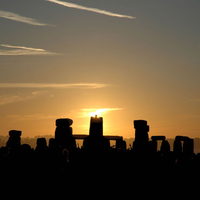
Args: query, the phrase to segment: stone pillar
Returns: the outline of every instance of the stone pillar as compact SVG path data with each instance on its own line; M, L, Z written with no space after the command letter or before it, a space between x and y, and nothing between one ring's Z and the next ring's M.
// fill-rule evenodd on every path
M97 117L97 114L95 117L91 117L90 122L90 126L89 135L91 136L98 137L102 137L103 135L103 118L101 117Z
M70 119L66 118L60 118L62 119L57 119L56 122L55 139L58 146L61 146L69 150L69 149L73 149L76 148L76 144L75 140L72 135L72 127L70 127L73 123L74 122Z
M92 150L99 151L99 152L107 150L110 146L110 144L109 140L104 137L103 134L103 119L104 118L95 116L96 117L91 117L90 122L89 136L84 139L83 145L86 150Z
M12 148L19 147L21 144L21 136L22 132L17 130L10 130L9 133L9 138L6 144L6 145L8 148Z
M148 149L148 144L149 138L148 134L149 130L149 126L147 125L147 121L143 120L134 120L135 136L135 141L133 143L133 149L134 149L136 153L147 153Z

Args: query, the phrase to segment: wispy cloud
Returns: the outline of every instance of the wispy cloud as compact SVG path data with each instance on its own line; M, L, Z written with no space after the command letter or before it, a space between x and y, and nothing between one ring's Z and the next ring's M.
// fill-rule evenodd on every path
M41 91L39 92L33 92L29 94L18 94L2 95L0 97L0 106L2 105L11 104L9 103L14 103L18 102L25 101L35 98L41 95L42 95L48 91Z
M75 83L61 84L57 84L39 83L0 83L0 88L31 88L54 89L94 89L103 88L108 86L107 84L95 83Z
M33 48L22 46L16 46L5 44L1 44L2 47L12 48L21 49L35 51L43 52L46 50L43 49Z
M106 15L109 16L122 18L135 19L135 17L126 15L119 14L108 11L95 8L87 7L80 5L72 3L60 1L58 0L45 0L47 1L55 3L66 7L78 9L87 11L94 12L100 14Z
M12 103L16 102L20 102L21 101L31 99L28 97L22 97L19 95L1 95L0 98L0 106L3 105Z
M59 55L56 53L50 52L43 49L34 48L30 47L21 46L17 46L5 44L0 44L0 46L6 48L6 50L2 49L0 49L0 56L11 56L28 55Z
M13 20L19 22L25 23L30 25L41 26L52 26L44 23L42 23L37 21L36 19L25 17L15 13L6 11L0 11L0 17L7 19Z

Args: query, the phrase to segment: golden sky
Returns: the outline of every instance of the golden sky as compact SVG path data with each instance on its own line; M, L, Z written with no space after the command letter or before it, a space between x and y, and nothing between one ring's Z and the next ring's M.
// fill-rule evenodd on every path
M105 135L120 135L127 138L134 136L133 120L140 119L147 120L150 127L149 135L164 135L168 138L173 138L177 135L187 135L191 137L200 137L200 82L199 78L200 70L200 42L199 38L200 30L200 1L167 0L152 1L144 0L115 0L103 1L76 0L72 1L46 0L0 0L0 22L1 26L0 41L0 135L8 135L9 130L14 129L22 130L22 137L33 137L37 135L54 135L56 119L65 117L73 119L73 134L89 134L89 128L90 116L96 113L103 117Z

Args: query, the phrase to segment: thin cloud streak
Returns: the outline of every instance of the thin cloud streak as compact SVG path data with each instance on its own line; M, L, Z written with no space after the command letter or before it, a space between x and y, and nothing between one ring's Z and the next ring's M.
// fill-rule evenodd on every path
M0 17L7 19L8 19L19 22L25 23L30 25L41 26L53 26L51 25L50 25L43 23L38 22L36 19L26 17L19 15L18 14L6 11L0 11Z
M41 91L39 92L33 92L29 94L21 94L5 95L1 95L0 98L0 106L8 104L13 103L24 101L26 101L37 97L46 93L48 91Z
M78 83L60 84L55 84L37 83L0 83L0 88L35 88L58 89L95 89L107 87L109 85L97 83Z
M87 7L80 5L72 3L60 1L58 0L45 0L47 1L61 5L66 7L78 9L87 11L94 12L100 14L106 15L109 16L122 18L135 19L136 17L125 15L115 13L108 11L103 10L95 8Z
M44 52L46 50L43 49L33 48L22 46L16 46L5 44L1 44L0 46L8 48L21 49L27 50L36 51Z
M43 49L34 48L30 47L20 46L16 46L5 44L0 44L0 46L5 48L9 48L9 50L4 50L0 49L0 56L11 56L28 55L59 55L59 54L47 51Z

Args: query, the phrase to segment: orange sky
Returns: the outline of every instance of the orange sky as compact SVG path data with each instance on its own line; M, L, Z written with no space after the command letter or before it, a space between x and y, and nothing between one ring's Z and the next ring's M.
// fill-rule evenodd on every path
M1 26L0 41L0 135L8 135L9 130L14 129L22 130L22 137L33 137L37 135L54 135L56 119L65 117L73 119L73 134L89 134L90 113L98 109L103 109L102 115L104 122L104 134L115 135L121 135L127 138L134 136L133 120L140 119L147 120L150 127L149 135L164 135L168 138L173 138L177 135L187 135L191 137L200 137L200 83L199 79L200 69L199 45L200 21L200 3L196 1L168 0L151 1L137 0L86 1L78 0L72 2L56 0L43 1L39 0L21 1L8 0L0 2L0 22Z

